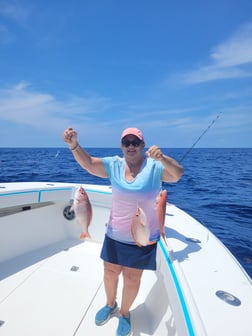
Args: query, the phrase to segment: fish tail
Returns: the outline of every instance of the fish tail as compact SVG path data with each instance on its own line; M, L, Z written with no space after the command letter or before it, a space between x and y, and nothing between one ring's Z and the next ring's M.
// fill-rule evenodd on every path
M91 237L89 233L87 232L82 232L79 238L81 239L85 239L86 238L91 239Z
M166 239L164 231L163 233L162 231L161 236L163 239L167 247L168 247L168 245Z

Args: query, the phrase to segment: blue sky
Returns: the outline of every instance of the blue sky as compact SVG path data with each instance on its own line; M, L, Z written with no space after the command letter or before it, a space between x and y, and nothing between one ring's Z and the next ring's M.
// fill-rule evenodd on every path
M164 147L190 147L219 114L218 119L198 143L196 147L252 147L252 0L193 0L189 1L151 0L71 0L0 0L0 147L63 147L62 131L70 125L78 131L80 144L84 146L118 147L120 134L124 128L135 126L144 132L147 146L154 144Z

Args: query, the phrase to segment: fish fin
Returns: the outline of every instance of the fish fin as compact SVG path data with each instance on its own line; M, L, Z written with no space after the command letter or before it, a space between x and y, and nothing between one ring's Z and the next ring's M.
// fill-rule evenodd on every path
M136 238L133 230L131 226L131 234L133 239L137 246L141 247L142 245L138 242Z
M142 221L141 219L140 223L142 226L146 226L143 219Z
M89 233L87 232L82 232L79 238L81 239L81 240L86 238L91 239L91 237Z
M137 241L133 230L131 226L131 234L134 241L138 246L141 246Z

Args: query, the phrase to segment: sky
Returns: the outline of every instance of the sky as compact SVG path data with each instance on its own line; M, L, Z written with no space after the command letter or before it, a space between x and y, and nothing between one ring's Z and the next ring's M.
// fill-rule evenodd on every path
M204 132L204 134L195 146L216 148L231 147L252 147L252 0L123 0L0 0L0 147L65 147L61 134L68 127L73 127L78 133L79 143L84 147L119 147L121 131L128 127L138 127L143 131L147 146L154 145L169 148L190 148Z

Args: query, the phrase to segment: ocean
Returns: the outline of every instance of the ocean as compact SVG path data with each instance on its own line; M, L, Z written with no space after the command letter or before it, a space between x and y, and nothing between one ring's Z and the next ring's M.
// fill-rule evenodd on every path
M252 149L209 149L193 148L183 160L184 174L181 180L177 183L165 183L164 188L168 189L168 201L187 212L199 221L218 237L237 259L252 279ZM0 182L42 181L65 182L99 184L109 185L109 180L95 177L87 173L77 164L68 148L0 148ZM99 157L117 155L121 155L121 150L117 148L88 148L88 152L92 155ZM188 149L163 149L164 153L180 161Z

